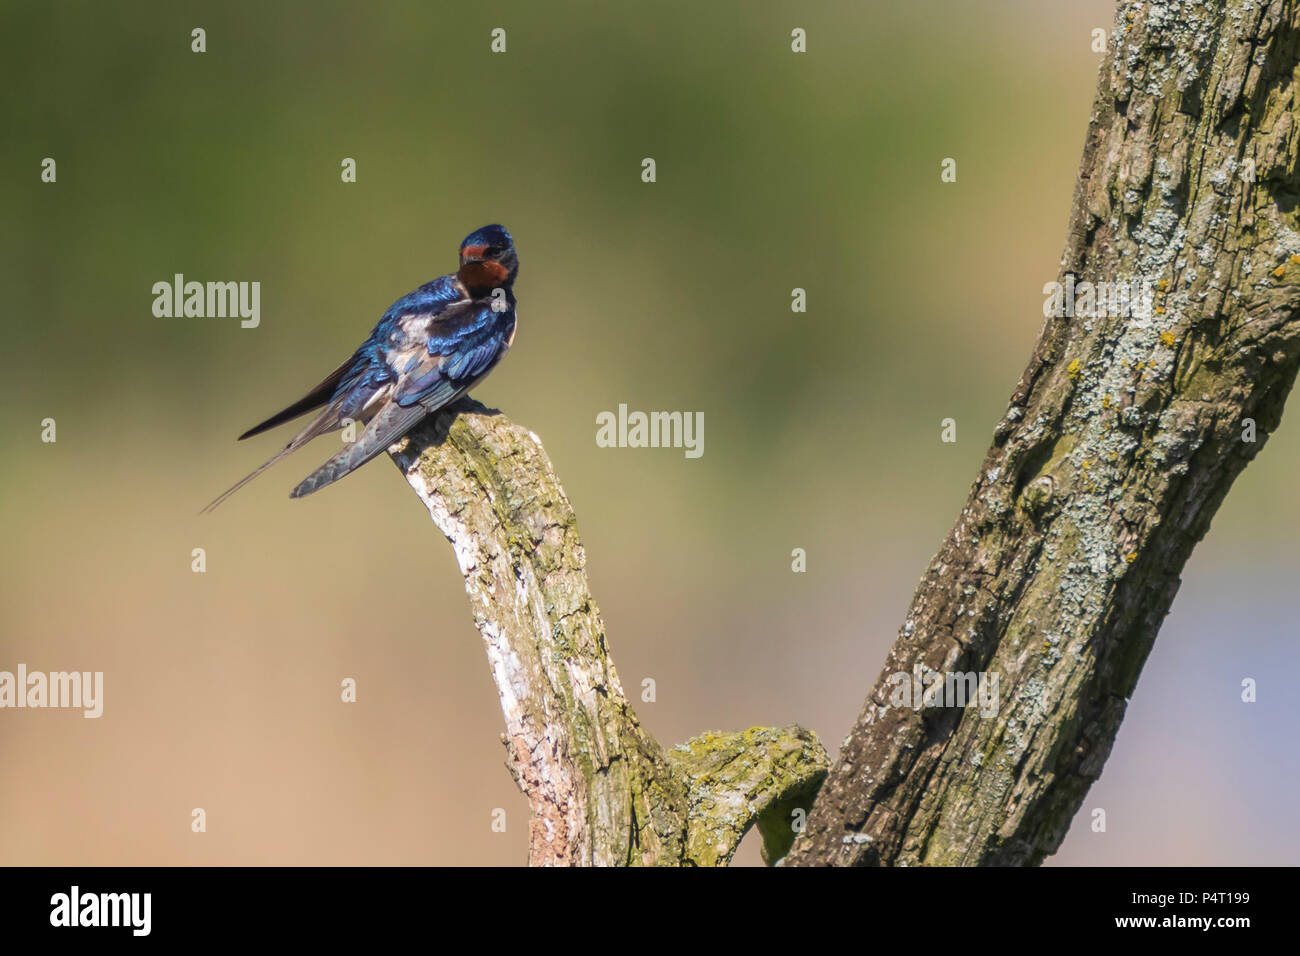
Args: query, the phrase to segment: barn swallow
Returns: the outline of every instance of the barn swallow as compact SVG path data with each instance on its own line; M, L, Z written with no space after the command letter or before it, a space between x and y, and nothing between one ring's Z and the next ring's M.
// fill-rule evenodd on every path
M355 353L305 396L238 437L243 440L320 408L319 412L281 451L202 509L207 512L284 457L321 435L341 429L351 422L366 423L359 436L301 482L291 493L292 498L303 497L344 477L385 450L425 418L459 398L485 378L513 344L516 328L514 283L519 264L511 235L503 226L493 224L469 234L460 246L458 271L435 279L394 302Z

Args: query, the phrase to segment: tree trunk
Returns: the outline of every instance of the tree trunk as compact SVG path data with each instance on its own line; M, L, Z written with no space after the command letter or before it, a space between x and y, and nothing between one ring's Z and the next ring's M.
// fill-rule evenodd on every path
M1279 422L1300 356L1300 237L1296 231L1297 139L1294 118L1299 27L1295 2L1198 2L1122 3L1112 52L1102 68L1062 260L1062 282L1134 282L1153 293L1150 314L1048 318L957 523L923 577L898 639L787 864L1036 864L1058 848L1091 783L1100 775L1142 666L1179 585L1180 572L1233 482ZM892 675L929 671L997 674L1001 707L987 720L974 709L891 707Z

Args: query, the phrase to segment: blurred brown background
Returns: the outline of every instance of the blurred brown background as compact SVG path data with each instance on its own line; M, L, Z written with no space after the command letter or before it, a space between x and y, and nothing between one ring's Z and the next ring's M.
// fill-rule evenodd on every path
M288 439L284 434L235 445L233 436L303 393L352 350L394 298L453 267L458 240L484 222L506 223L520 248L520 329L513 353L475 395L541 435L576 509L617 666L630 695L653 676L659 699L638 706L643 721L667 746L703 731L799 721L837 748L882 663L921 572L957 513L1042 322L1042 284L1054 279L1099 63L1090 31L1112 26L1111 2L902 3L388 4L30 4L0 10L4 113L0 429L0 670L104 670L105 716L89 721L76 711L0 710L0 864L520 864L526 859L526 805L503 766L498 703L450 549L386 459L303 502L285 495L336 446L323 438L202 519L200 507ZM1193 558L1111 757L1054 863L1290 863L1299 857L1295 691L1299 414L1296 410L1241 480ZM261 281L262 326L245 331L235 319L155 319L151 285L180 271L189 279ZM618 406L705 412L705 454L596 447L595 415ZM1259 681L1260 702L1239 703L1241 678ZM939 421L956 417L959 443L940 444ZM57 185L38 181L43 157L58 160ZM358 680L358 703L339 703L342 678ZM808 290L808 313L790 313L791 288ZM489 53L491 28L507 29L508 52ZM807 29L808 53L790 53L791 28ZM340 183L342 158L358 160L358 183ZM940 183L942 158L958 159L958 182ZM206 28L208 53L190 53L192 28ZM1091 808L1107 809L1108 832L1090 832ZM793 547L808 550L808 573L790 572ZM57 419L57 444L39 441L44 417ZM639 180L645 156L658 161L658 183ZM207 833L190 832L192 808L207 810ZM194 547L207 549L207 573L190 572ZM495 807L507 809L507 832L491 832ZM752 837L739 861L758 861Z

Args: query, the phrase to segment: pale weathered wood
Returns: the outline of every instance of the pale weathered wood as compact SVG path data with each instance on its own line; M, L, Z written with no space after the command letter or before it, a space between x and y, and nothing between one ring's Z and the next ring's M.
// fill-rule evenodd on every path
M725 865L749 826L759 824L768 853L783 854L792 838L788 823L792 809L808 806L829 765L825 752L812 733L798 728L757 728L738 734L706 734L666 752L641 728L608 655L603 622L589 591L575 517L537 436L475 403L463 401L414 430L391 454L453 547L498 689L505 719L508 766L531 803L530 862L537 865Z

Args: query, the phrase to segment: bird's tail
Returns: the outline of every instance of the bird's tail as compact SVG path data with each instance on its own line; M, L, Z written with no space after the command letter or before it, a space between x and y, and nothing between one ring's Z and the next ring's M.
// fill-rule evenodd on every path
M200 514L208 513L212 511L237 491L257 477L292 451L294 447L290 445L281 450L274 456L228 489L203 508Z
M422 405L405 407L389 402L369 423L357 440L336 454L300 483L290 494L291 499L302 497L339 480L380 454L429 413Z
M260 466L224 492L202 509L201 514L211 512L228 498L290 453L297 450L313 439L335 427L335 417L333 408L327 407L282 449Z

